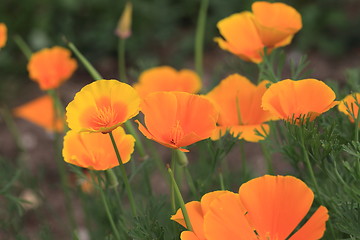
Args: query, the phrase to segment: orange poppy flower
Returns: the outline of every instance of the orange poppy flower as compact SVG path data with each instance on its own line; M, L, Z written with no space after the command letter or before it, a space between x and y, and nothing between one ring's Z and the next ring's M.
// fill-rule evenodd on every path
M265 175L265 176L254 179L242 185L239 190L238 194L226 191L220 191L206 194L201 200L201 202L191 202L185 205L194 231L184 231L181 235L181 240L207 240L230 239L244 240L255 239L265 240L269 239L286 240L316 240L321 238L325 231L328 218L328 212L326 208L321 205L305 224L300 227L298 231L291 235L309 211L313 201L314 195L310 188L309 189L303 181L291 176L275 176ZM176 221L186 227L182 214L178 212L171 219Z
M134 87L142 98L146 97L150 93L160 91L178 91L192 93L197 93L201 88L201 81L198 75L193 71L185 69L178 71L171 67L167 66L163 66L159 67L156 67L145 71L140 75L138 83L134 85Z
M4 47L6 43L7 39L7 28L5 24L4 23L0 23L0 48Z
M144 119L146 128L138 121L139 129L146 137L155 141L167 147L187 152L188 150L182 148L204 139L209 138L216 127L216 121L218 117L218 112L212 103L204 97L184 92L156 92L148 95L141 103L141 111L144 115Z
M100 132L106 133L110 132L131 118L137 115L139 111L140 98L134 89L129 85L116 80L98 80L83 87L75 96L73 101L69 103L66 109L66 115L69 128L79 131Z
M212 139L215 140L222 136L228 129L231 134L247 141L256 142L263 139L263 137L256 134L256 130L264 135L269 134L269 126L263 122L265 122L276 118L268 111L264 111L261 107L261 100L266 88L268 81L263 81L257 86L250 82L247 78L237 74L233 74L220 82L220 84L207 94L207 97L213 100L220 112L218 122L219 127L213 134Z
M295 120L297 122L303 117L309 118L310 122L313 120L319 115L327 111L339 103L333 100L337 97L336 96L332 89L323 82L315 79L306 79L297 81L286 79L271 85L265 93L262 99L262 106L264 110L268 110L281 119L291 121Z
M210 207L211 202L218 197L227 192L228 191L215 191L206 194L202 197L200 202L196 201L188 202L190 203L185 204L193 230L194 231L183 231L181 234L181 240L206 240L204 233L203 227L204 219L205 214L207 213ZM181 209L178 209L175 215L174 214L170 219L177 222L186 228L187 228Z
M310 209L314 198L312 190L306 186L304 182L292 176L275 176L265 175L265 176L254 179L242 185L239 190L239 194L225 193L221 195L211 203L209 211L204 218L204 230L207 240L230 239L237 239L241 240L256 239L267 240L265 239L292 240L316 240L321 238L325 231L328 218L328 212L326 208L321 205L317 210L310 218L297 232L292 235L291 234L298 226Z
M234 54L247 61L251 61L257 63L261 62L264 48L265 46L270 51L275 48L288 45L291 41L295 33L297 33L302 27L301 15L293 8L283 3L272 3L259 1L252 4L252 12L245 11L240 13L234 14L218 22L217 26L224 39L220 38L214 38L221 48Z
M55 46L55 47L43 49L33 54L30 59L27 67L29 72L30 78L39 84L40 88L43 90L47 90L56 88L60 86L64 81L68 80L76 69L77 68L77 64L76 60L70 57L71 52L63 47Z
M60 132L63 130L63 126L64 122L60 119L54 119L56 118L54 110L54 105L53 101L51 97L47 95L45 95L29 102L14 109L13 112L15 116L25 119L41 127L42 127L48 131L55 131Z
M343 100L341 100L338 106L338 110L348 116L350 121L353 123L358 116L359 112L360 98L360 93L355 93L347 95ZM355 116L355 120L354 118Z
M71 130L67 132L64 138L64 144L62 153L65 161L71 164L94 170L106 170L115 167L119 165L113 146L109 137L108 134L83 132L78 133L77 131ZM121 157L122 163L125 163L129 161L134 150L134 146L135 140L133 136L129 134L125 134L125 131L120 127L112 131Z

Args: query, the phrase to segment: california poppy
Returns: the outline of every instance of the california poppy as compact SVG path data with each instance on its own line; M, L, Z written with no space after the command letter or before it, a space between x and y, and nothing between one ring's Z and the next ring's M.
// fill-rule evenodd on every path
M307 187L305 183L295 177L289 176L275 176L265 175L265 176L253 179L241 186L238 194L226 191L221 192L208 199L208 201L205 205L202 198L200 205L202 207L199 211L198 203L187 204L186 207L190 217L197 216L197 219L193 217L196 226L201 226L193 228L193 235L188 234L180 236L182 240L203 240L236 239L240 240L259 239L264 240L269 239L286 240L316 240L322 237L326 228L326 222L329 218L327 209L321 205L303 226L298 227L300 223L308 213L313 202L314 195L311 189ZM186 227L181 221L176 220L173 215L172 219L177 221L181 224ZM202 226L202 231L197 230ZM297 227L300 228L294 233ZM203 206L206 206L205 211Z
M64 138L64 144L62 153L65 161L78 166L94 170L106 170L119 165L111 140L107 134L98 133L80 132L80 133L74 130L69 130ZM112 131L114 137L116 141L116 144L120 154L122 163L125 163L129 161L134 150L134 144L135 140L133 136L125 133L126 132L120 127Z
M354 93L348 95L342 100L340 102L338 106L338 110L343 113L347 115L349 117L350 121L354 123L355 119L357 118L359 113L360 97L360 93Z
M201 81L199 77L195 72L191 70L185 69L178 71L171 67L167 66L162 66L149 69L141 73L138 83L134 85L134 87L142 98L146 97L150 93L158 91L179 91L191 93L196 93L200 90L201 86Z
M29 72L30 78L39 84L40 88L43 90L47 90L56 88L60 86L64 81L68 80L76 69L77 68L77 64L76 60L70 57L71 52L63 47L55 46L55 47L43 49L33 54L30 59L27 67Z
M275 48L289 45L295 33L297 33L302 27L301 15L292 7L283 3L272 3L260 1L252 3L252 12L245 11L240 13L234 14L218 22L217 26L224 39L220 38L214 38L221 48L234 54L247 61L251 61L257 63L261 62L265 46L270 51Z
M55 131L60 132L63 130L64 122L60 119L56 119L54 109L54 105L53 101L51 97L47 95L36 99L26 103L14 109L13 112L15 116L25 119L49 131Z
M89 84L84 87L75 95L74 100L70 102L66 108L66 115L68 124L70 128L77 131L100 132L106 133L110 132L131 118L137 115L139 111L140 98L134 89L129 85L116 80L99 80Z
M269 132L269 127L265 122L276 118L268 111L264 111L261 107L261 100L263 95L266 90L266 85L270 82L264 81L257 86L252 83L245 77L238 74L233 74L221 81L220 84L207 94L207 97L213 100L219 110L218 129L213 134L212 139L216 140L228 130L229 130L231 134L247 141L256 142L263 139ZM258 135L260 132L263 136Z
M319 115L327 111L331 108L338 104L338 101L334 101L336 96L332 89L323 82L315 79L305 79L297 81L286 79L271 85L265 93L262 99L262 107L281 119L298 122L302 118L307 118L311 121L315 119Z
M216 122L218 117L218 113L215 107L209 100L202 96L197 95L184 92L156 92L148 95L141 103L141 111L144 115L145 127L138 121L139 129L146 137L155 141L167 147L184 151L188 151L182 148L204 139L209 138L216 127Z
M7 39L7 28L5 24L4 23L0 23L0 48L4 47L6 43Z
M193 201L185 204L193 230L194 231L183 231L181 234L181 240L206 240L203 227L204 219L205 214L207 213L210 207L211 202L218 197L227 192L228 191L215 191L206 194L202 197L200 202L198 201ZM170 219L177 222L186 228L187 226L181 209L178 210L175 215L174 214Z

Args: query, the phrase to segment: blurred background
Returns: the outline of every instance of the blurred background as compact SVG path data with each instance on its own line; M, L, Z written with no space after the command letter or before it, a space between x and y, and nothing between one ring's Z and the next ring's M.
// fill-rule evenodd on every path
M117 52L118 39L114 32L119 18L125 6L125 1L101 0L0 0L0 22L4 22L8 28L8 43L0 52L0 106L10 109L25 103L43 94L36 84L29 79L26 67L27 61L13 40L14 35L21 36L34 51L57 45L65 46L64 37L72 41L106 79L118 78ZM290 0L285 2L294 7L301 13L303 20L303 28L295 37L291 45L284 47L288 58L296 60L306 53L310 61L309 68L314 70L311 76L323 80L334 80L342 84L345 80L346 69L360 67L360 0ZM132 35L126 42L127 75L131 83L135 82L141 71L154 66L169 65L178 69L185 68L194 69L193 58L195 31L200 0L132 0L133 12ZM41 213L27 214L21 218L14 218L12 223L8 215L17 209L0 209L0 218L9 222L2 221L0 227L0 239L70 239L61 223L67 221L62 213L64 209L61 190L54 187L58 181L56 167L50 159L53 154L51 138L50 134L26 121L17 119L16 123L20 131L28 153L27 169L34 175L46 180L46 185L37 180L29 184L41 185L41 201L49 204ZM220 20L234 13L251 9L252 0L210 0L206 25L204 57L205 83L205 92L224 77L235 72L253 77L257 67L246 63L227 52L220 50L213 38L220 35L215 24ZM93 80L79 62L79 67L72 79L59 88L65 104L70 101L78 90ZM0 119L0 157L8 162L6 166L1 166L10 174L12 170L11 161L17 156L16 147L2 119ZM2 175L0 184L5 184L10 175ZM77 211L76 216L80 222L85 220L83 214ZM38 223L44 216L49 225ZM157 184L159 188L166 188L166 184ZM257 152L250 147L248 151Z

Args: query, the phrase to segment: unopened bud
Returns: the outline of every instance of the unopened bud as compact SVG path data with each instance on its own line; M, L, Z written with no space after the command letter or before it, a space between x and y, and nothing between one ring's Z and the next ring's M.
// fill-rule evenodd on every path
M124 10L120 18L115 32L117 36L123 39L130 37L131 33L132 12L132 3L129 1L128 1L125 6Z
M188 164L188 159L185 153L181 151L178 149L175 150L175 151L177 163L181 166L187 166Z

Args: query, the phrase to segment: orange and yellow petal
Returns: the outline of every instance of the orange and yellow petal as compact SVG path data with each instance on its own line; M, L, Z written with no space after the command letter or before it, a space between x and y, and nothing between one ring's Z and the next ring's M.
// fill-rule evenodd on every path
M286 79L271 85L262 97L262 106L264 110L267 110L279 118L287 120L298 119L301 117L308 117L312 120L321 114L338 104L335 100L336 96L332 89L321 81L314 79L307 79L295 81L294 80Z
M156 92L148 95L141 103L141 111L144 115L144 119L146 127L146 132L141 124L140 128L145 136L165 145L175 146L178 148L190 145L196 142L210 137L213 131L216 127L216 124L218 113L213 103L204 97L184 92Z
M357 118L359 111L360 97L360 93L354 93L348 95L342 100L339 102L338 106L338 110L348 116L351 122L354 122L354 117Z
M256 236L253 230L252 226L250 226L245 217L247 213L239 198L239 195L231 192L227 192L214 199L211 203L209 209L204 218L204 232L207 240L232 239L243 240L256 239Z
M0 48L2 48L6 45L7 39L7 27L4 23L0 23Z
M326 229L326 222L329 218L328 211L324 206L320 206L317 210L303 226L293 235L288 239L291 240L304 240L302 239L311 240L317 240L322 238Z
M261 62L262 58L261 55L263 51L264 46L257 31L254 21L254 17L252 13L248 12L244 12L240 13L234 14L218 22L217 26L224 40L220 38L216 38L215 41L218 42L220 47L225 50L229 51L234 54L247 61L249 60L256 63Z
M150 93L160 91L179 91L191 93L197 93L201 88L201 81L198 75L194 71L185 69L178 71L171 67L167 66L163 66L159 67L155 67L145 71L140 75L138 83L133 86L142 98L146 97Z
M266 46L270 48L284 46L290 43L292 38L295 33L299 31L302 27L302 21L301 16L295 9L288 5L283 3L272 3L261 1L252 3L252 12L253 12L255 21L254 21L262 42Z
M18 107L13 110L14 115L21 118L25 119L49 131L53 131L62 132L64 123L61 119L56 119L54 109L54 105L53 101L51 97L47 95L38 98Z
M239 195L242 203L248 212L246 216L250 224L255 228L259 235L263 237L267 236L271 239L286 239L289 235L306 215L311 207L314 197L312 190L302 181L292 176L275 176L265 175L265 176L254 179L242 185L239 190Z
M67 122L70 128L78 131L101 132L110 132L131 118L137 115L139 111L140 99L137 93L130 85L114 80L98 80L83 87L75 96L73 101L69 103L66 109Z
M79 133L74 130L70 130L64 138L63 157L66 162L85 168L96 170L106 170L119 165L119 163L112 145L110 138L108 134L83 132ZM129 134L125 134L124 130L120 127L112 132L121 157L122 163L125 163L129 161L134 150L134 146L135 140L133 136Z
M76 60L71 58L71 52L67 49L60 47L56 46L51 48L46 48L35 53L31 57L27 66L29 73L30 78L35 81L39 84L42 90L47 90L56 88L60 86L64 81L68 80L76 69L77 68L77 64Z

